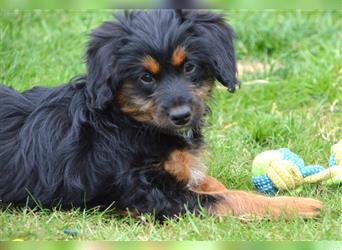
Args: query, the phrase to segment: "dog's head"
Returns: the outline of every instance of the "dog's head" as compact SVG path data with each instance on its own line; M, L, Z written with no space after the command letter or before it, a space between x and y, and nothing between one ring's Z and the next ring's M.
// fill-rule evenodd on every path
M88 74L87 85L88 98L90 107L101 110L106 109L112 101L120 110L139 122L151 124L163 129L176 130L199 126L198 125L204 112L205 102L210 94L215 78L233 92L237 84L235 56L233 45L233 31L224 21L222 16L211 12L195 11L155 10L147 12L141 11L127 12L116 16L116 21L104 23L92 32L87 53Z

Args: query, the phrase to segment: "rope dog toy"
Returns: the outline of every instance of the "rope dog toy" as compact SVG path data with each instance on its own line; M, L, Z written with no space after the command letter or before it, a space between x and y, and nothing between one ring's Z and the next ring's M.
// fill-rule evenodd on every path
M304 161L301 157L286 148L282 148L277 150L272 150L266 151L256 156L253 162L252 169L252 181L257 190L258 191L270 195L274 195L277 191L293 189L299 187L305 183L317 183L321 182L324 184L329 185L342 184L342 140L332 146L328 169L318 165L313 165L305 166Z

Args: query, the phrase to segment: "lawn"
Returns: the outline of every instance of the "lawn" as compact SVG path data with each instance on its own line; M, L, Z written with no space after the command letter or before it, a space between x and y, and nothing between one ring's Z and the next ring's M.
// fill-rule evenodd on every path
M342 86L341 55L342 33L341 12L261 11L227 11L227 19L237 32L236 45L242 87L236 94L230 94L218 85L210 105L212 109L205 131L207 150L204 160L209 167L209 172L232 189L254 190L251 184L251 165L255 155L265 150L287 147L302 156L306 163L327 165L331 146L342 138ZM296 218L289 221L270 221L264 220L244 222L232 217L218 219L206 216L201 218L188 214L176 220L170 220L163 224L153 223L152 218L146 215L140 220L116 215L114 211L83 210L75 209L68 211L37 209L25 209L21 210L7 209L0 210L0 240L22 239L27 240L59 240L70 239L93 240L103 239L108 240L342 240L342 216L341 187L330 187L319 185L305 185L301 193L290 192L284 194L314 197L323 201L326 206L319 219L311 220ZM39 85L56 86L85 71L83 56L88 31L111 17L111 11L60 11L0 11L0 82L21 91ZM74 229L78 231L77 235L65 235L63 229Z

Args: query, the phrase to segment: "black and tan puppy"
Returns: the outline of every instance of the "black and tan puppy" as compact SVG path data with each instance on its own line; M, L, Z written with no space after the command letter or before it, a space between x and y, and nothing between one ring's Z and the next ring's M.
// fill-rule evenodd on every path
M233 46L233 32L220 15L208 12L190 11L154 10L150 11L135 11L118 15L115 21L106 22L92 32L87 51L87 74L72 81L66 85L52 89L39 87L20 93L4 86L0 87L0 199L2 204L28 205L34 206L38 200L44 207L51 207L58 204L64 207L105 206L112 204L119 210L131 210L141 213L154 212L157 219L178 215L187 209L196 212L203 207L211 214L220 216L229 214L238 215L252 214L261 216L267 213L277 217L283 210L288 216L296 211L301 215L307 217L315 216L322 204L313 199L284 197L270 198L241 191L230 191L212 177L206 176L205 168L198 158L202 143L201 122L206 110L205 102L209 98L215 78L232 92L237 86L235 57Z

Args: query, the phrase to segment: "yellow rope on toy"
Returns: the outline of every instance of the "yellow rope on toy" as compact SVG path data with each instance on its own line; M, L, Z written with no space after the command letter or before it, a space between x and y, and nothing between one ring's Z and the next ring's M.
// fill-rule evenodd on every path
M294 188L302 184L304 179L301 173L298 168L292 161L286 160L278 160L276 161L272 161L269 166L267 170L267 175L271 180L276 187L280 190L286 190L284 189Z
M304 183L315 183L320 181L329 180L339 176L339 178L341 178L342 172L342 167L338 166L334 166L329 168L319 173L304 178Z

